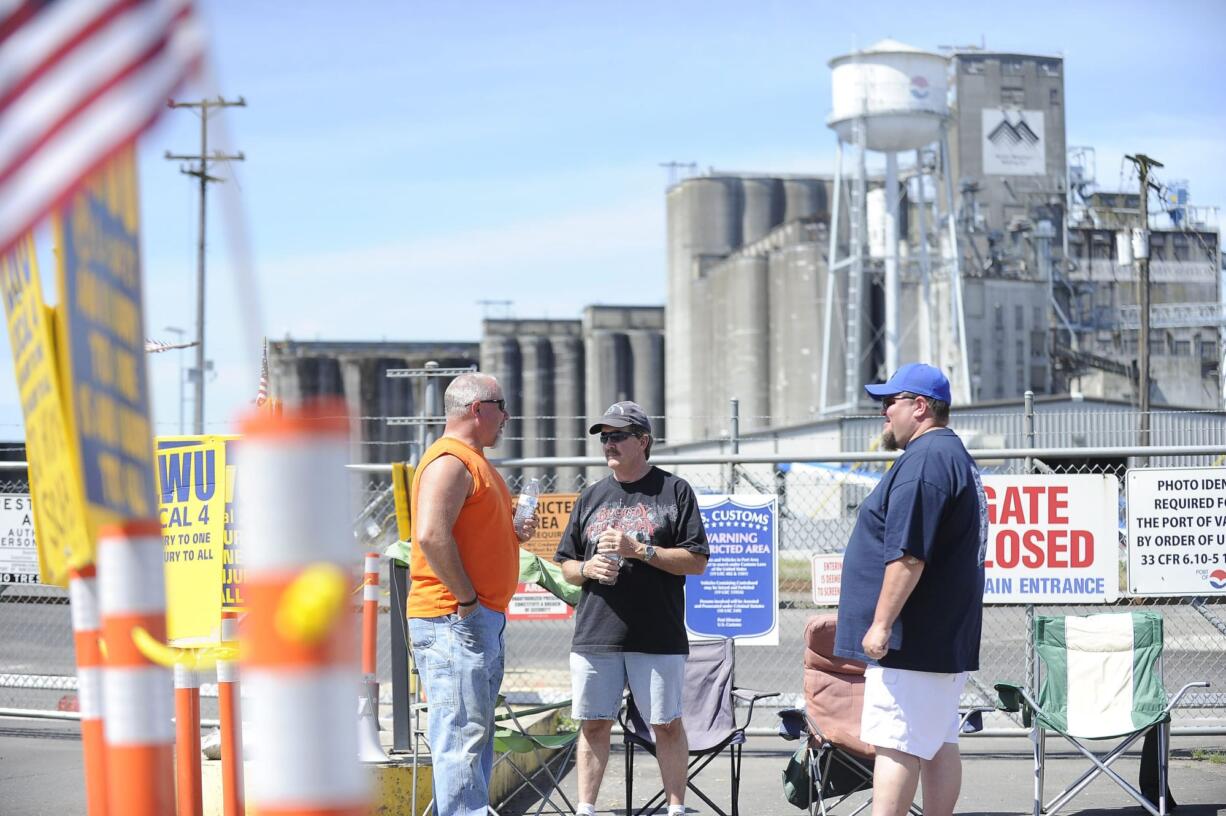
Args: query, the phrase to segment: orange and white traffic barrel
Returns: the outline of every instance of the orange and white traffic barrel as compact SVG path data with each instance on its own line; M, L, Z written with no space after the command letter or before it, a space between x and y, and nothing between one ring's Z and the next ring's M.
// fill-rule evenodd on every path
M70 572L69 595L77 665L77 687L85 773L87 813L91 816L107 816L105 751L102 697L102 673L103 667L99 640L101 621L96 582L96 570L92 564Z
M178 816L203 816L200 722L201 714L199 672L194 668L177 663L174 668L176 751L176 767Z
M103 673L103 703L106 752L108 811L112 816L173 816L175 811L173 760L173 691L171 671L150 661L135 644L134 631L143 630L157 642L166 642L166 615L161 528L157 520L138 520L103 527L98 533L97 575L103 634L106 650Z
M244 811L241 716L237 661L222 659L217 661L216 672L218 687L221 746L221 764L223 816L243 816ZM224 646L236 645L238 640L237 612L223 611L221 615L221 640Z
M378 694L378 687L376 679L378 606L379 592L378 553L367 552L364 559L362 649L362 665L363 681L369 698L377 708Z
M239 456L238 516L245 549L244 594L248 609L241 626L243 680L251 713L252 763L248 792L255 813L283 816L354 816L367 813L368 783L359 763L352 694L357 683L358 653L350 600L352 536L348 477L345 470L349 449L348 420L342 407L323 405L315 408L287 409L280 416L259 411L243 421Z

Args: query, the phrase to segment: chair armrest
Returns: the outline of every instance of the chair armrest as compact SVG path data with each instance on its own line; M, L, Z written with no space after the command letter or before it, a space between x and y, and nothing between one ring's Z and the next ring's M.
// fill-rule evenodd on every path
M960 720L959 725L960 733L967 734L977 733L983 730L983 721L982 717L983 713L990 712L997 709L993 706L976 706L965 709L961 709L959 713Z
M741 728L748 728L749 724L752 719L754 706L758 700L780 696L782 692L764 692L752 689L734 687L732 691L732 696L736 699L749 702L749 709L744 724Z
M1007 712L1014 713L1021 711L1024 704L1022 692L1023 686L1007 683L997 683L993 686L997 692L999 701L996 708Z
M498 707L503 709L504 713L495 715L494 722L502 722L515 719L522 716L530 716L560 709L571 705L571 699L556 703L544 704L526 708L512 708L511 704L501 701Z
M1177 704L1180 699L1192 688L1210 688L1210 681L1194 681L1186 684L1171 698L1166 708L1164 713L1169 714Z
M809 737L812 735L808 725L806 712L800 709L793 708L776 712L780 718L779 735L785 739L791 741Z
M1051 725L1048 715L1033 698L1030 691L1026 686L1008 683L995 683L1000 701L998 709L1015 713L1020 710L1024 727L1030 728L1036 714L1044 726L1058 731L1060 730Z
M780 696L782 692L764 692L752 689L744 688L734 688L732 694L736 699L752 703L762 699L773 697Z

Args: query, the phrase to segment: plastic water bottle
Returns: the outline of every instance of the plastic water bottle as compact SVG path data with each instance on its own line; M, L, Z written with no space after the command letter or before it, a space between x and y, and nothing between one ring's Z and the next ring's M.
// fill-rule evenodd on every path
M616 553L611 551L600 552L599 555L613 564L619 571L623 562L623 557ZM608 585L613 585L617 583L618 575L615 573L610 579L606 580L601 579L601 583Z
M519 494L513 522L516 533L522 534L526 521L534 516L538 502L540 490L540 478L532 478L525 485Z

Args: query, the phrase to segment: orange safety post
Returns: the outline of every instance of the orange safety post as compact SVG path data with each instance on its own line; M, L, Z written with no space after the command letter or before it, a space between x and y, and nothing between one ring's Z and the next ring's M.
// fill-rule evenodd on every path
M369 552L365 554L364 563L362 662L363 681L368 698L376 715L378 711L379 692L376 677L377 649L378 598L379 588L378 553Z
M107 816L105 747L102 699L102 661L99 639L101 626L95 566L89 565L70 571L69 586L70 605L77 665L78 693L78 705L83 748L87 813L91 816Z
M243 816L244 812L241 718L237 662L223 659L217 662L217 672L221 745L221 760L223 816ZM228 646L238 641L238 626L237 613L225 611L221 613L221 641Z
M246 616L241 624L243 681L251 709L251 729L254 746L249 793L255 813L282 816L360 816L367 812L367 780L358 760L358 736L353 721L353 690L357 682L358 652L350 596L351 542L348 475L349 427L343 406L327 403L311 408L286 408L281 416L260 411L244 419L240 452L242 475L238 489L238 516L244 549Z
M173 723L173 685L170 671L150 661L133 641L134 631L141 628L158 642L166 642L166 615L161 524L156 520L140 520L102 527L98 532L97 573L103 636L106 648L103 673L108 809L110 816L174 816Z
M199 673L193 668L177 663L174 669L176 741L176 765L178 816L203 816L200 724L200 700Z

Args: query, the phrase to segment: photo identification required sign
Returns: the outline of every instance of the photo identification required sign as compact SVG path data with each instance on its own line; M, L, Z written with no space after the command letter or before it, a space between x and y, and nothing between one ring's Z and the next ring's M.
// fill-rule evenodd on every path
M1131 593L1137 595L1226 595L1226 467L1204 467L1200 468L1178 468L1130 469L1127 476L1127 540L1128 586Z

